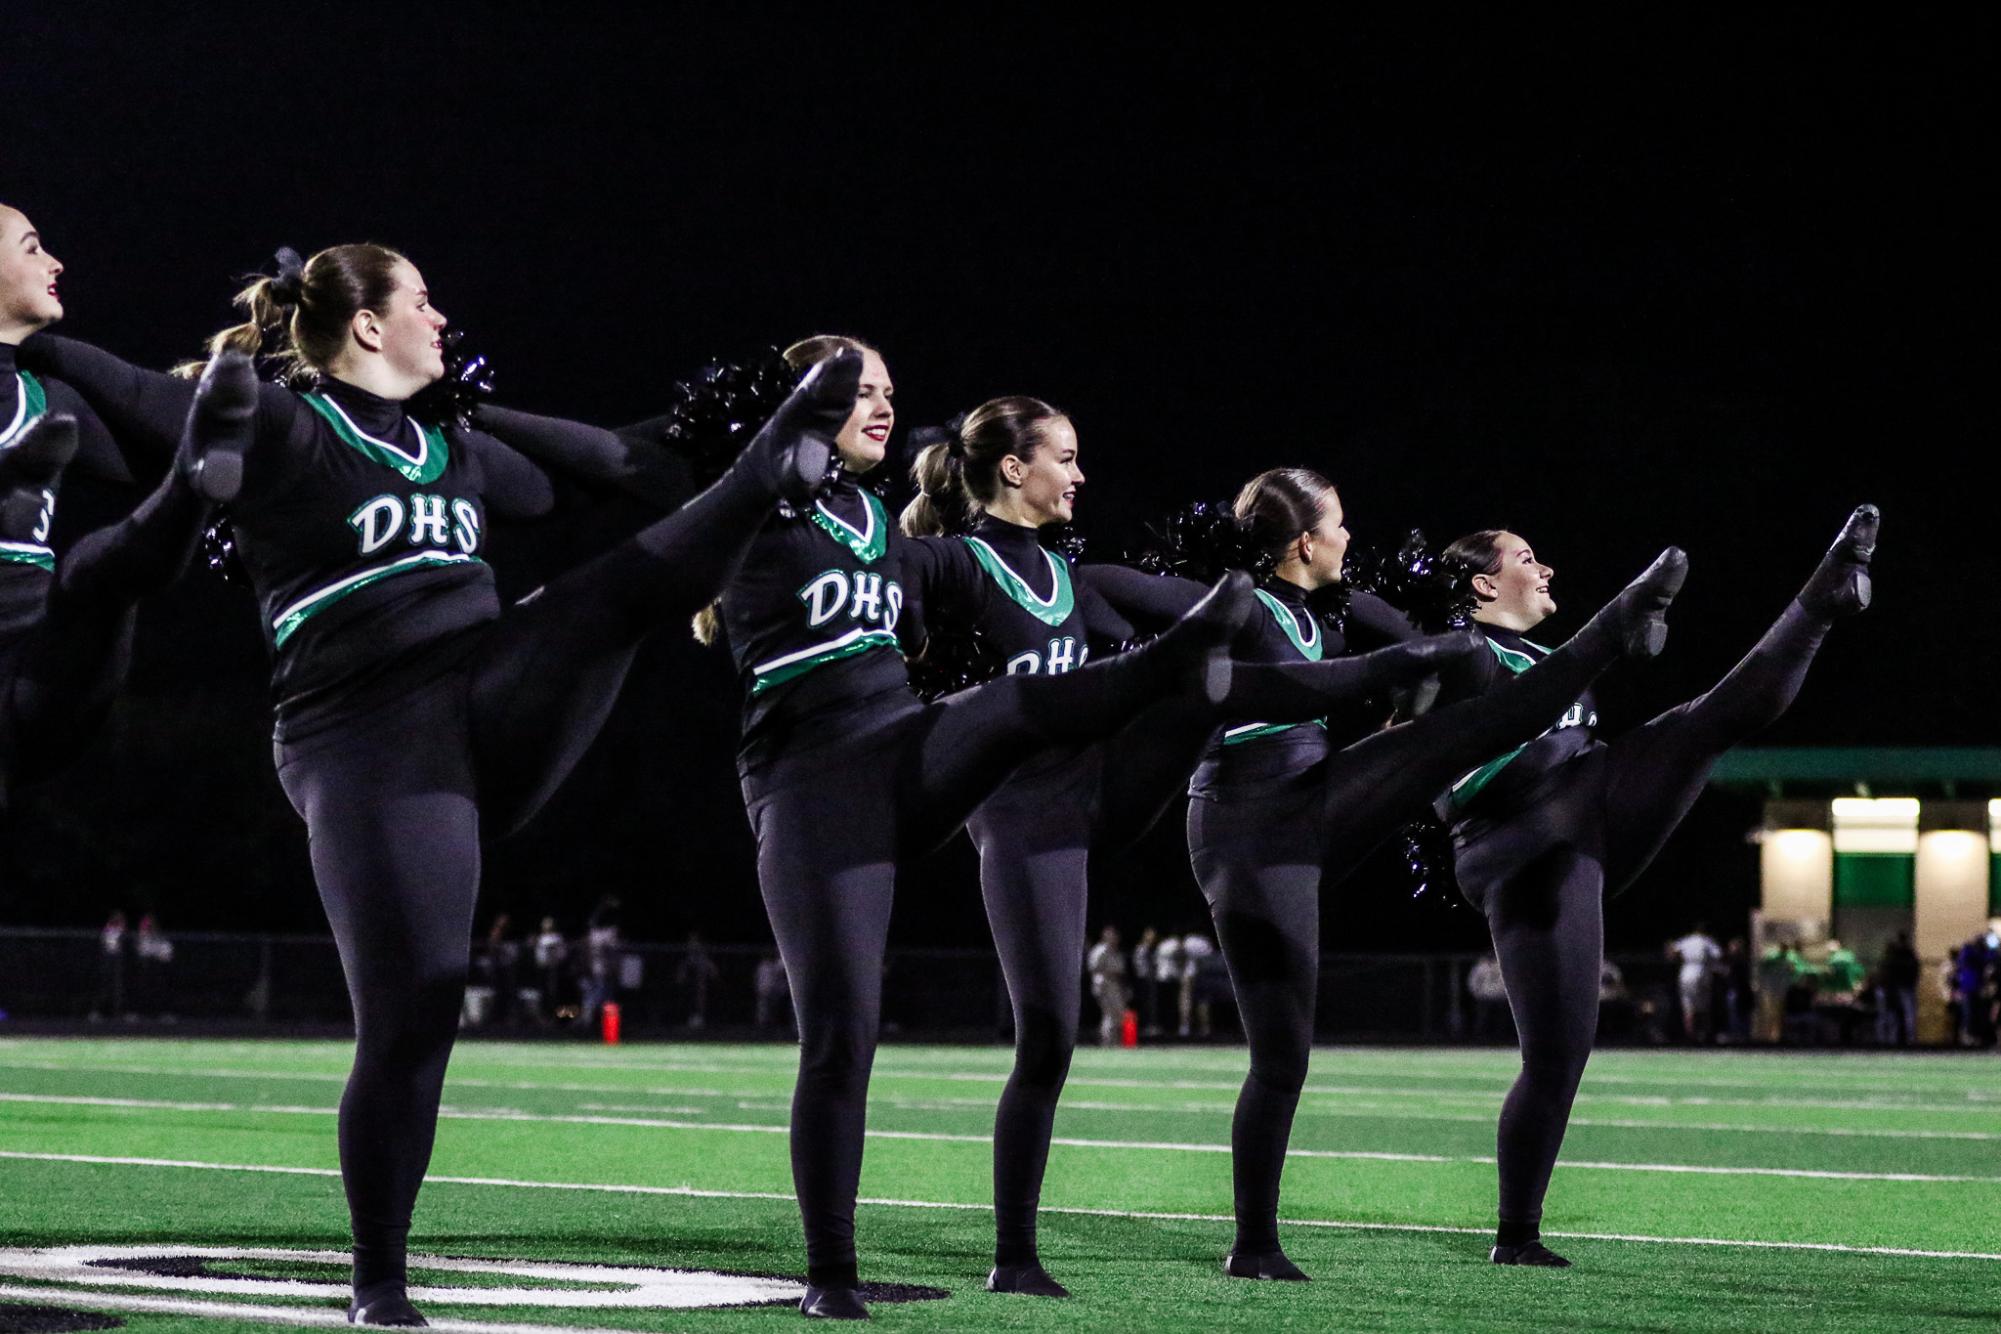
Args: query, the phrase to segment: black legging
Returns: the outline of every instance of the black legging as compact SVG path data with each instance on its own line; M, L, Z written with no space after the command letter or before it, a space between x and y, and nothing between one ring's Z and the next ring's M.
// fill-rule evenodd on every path
M1180 792L1213 731L1213 716L1170 701L1153 706L1105 742L1027 767L982 803L966 825L980 856L980 879L985 908L1010 997L1015 1032L1015 1062L996 1109L993 1169L997 1265L1022 1265L1037 1261L1037 1214L1056 1108L1075 1050L1081 1003L1090 850L1116 851L1142 836Z
M1467 896L1487 917L1520 1040L1523 1067L1503 1106L1498 1129L1499 1216L1507 1245L1536 1238L1542 1204L1597 1028L1605 893L1623 889L1645 868L1699 795L1718 757L1780 716L1795 698L1830 622L1811 615L1795 600L1742 661L1715 688L1606 745L1594 746L1560 765L1534 806L1487 825L1457 847L1457 874ZM1528 681L1548 665L1545 661L1522 675Z
M1236 1232L1234 1254L1254 1256L1276 1253L1279 1187L1291 1125L1309 1062L1319 974L1320 892L1342 880L1400 824L1423 813L1440 790L1487 759L1532 739L1552 724L1617 654L1616 638L1607 630L1587 628L1537 667L1550 677L1525 672L1487 693L1365 737L1291 780L1221 796L1198 797L1189 803L1188 838L1195 874L1212 911L1219 944L1230 973L1252 1059L1231 1126Z
M898 858L933 849L963 826L976 807L1018 766L1051 746L1089 743L1113 732L1186 682L1160 669L1176 660L1163 642L1065 674L1005 676L926 707L902 689L862 702L823 737L793 744L771 762L746 773L741 784L756 840L760 887L788 974L801 1042L800 1070L792 1107L792 1163L808 1247L809 1281L824 1288L855 1285L854 1208L864 1144L866 1090L878 1038L883 959ZM1113 794L1107 804L1128 806L1128 799Z
M429 1161L443 1081L467 976L482 838L515 831L539 809L597 736L644 635L662 624L679 622L712 600L736 570L773 501L769 491L734 471L683 508L607 553L555 579L489 623L435 644L402 670L411 687L388 702L350 712L325 728L275 747L280 782L308 828L314 877L339 948L356 1020L357 1054L339 1111L340 1155L355 1237L355 1290L363 1296L401 1288L411 1212Z

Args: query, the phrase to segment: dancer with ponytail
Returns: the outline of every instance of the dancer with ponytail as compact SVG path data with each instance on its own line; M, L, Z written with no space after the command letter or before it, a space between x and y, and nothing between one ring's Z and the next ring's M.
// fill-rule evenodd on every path
M1879 514L1868 504L1856 509L1806 585L1747 656L1710 691L1607 743L1596 738L1596 705L1583 693L1550 732L1515 748L1496 747L1457 778L1442 803L1453 823L1457 876L1465 897L1487 917L1521 1043L1522 1069L1502 1106L1497 1135L1500 1222L1490 1257L1496 1264L1566 1267L1570 1262L1541 1243L1540 1224L1545 1194L1596 1033L1605 897L1630 885L1681 822L1720 756L1778 718L1796 697L1820 644L1835 621L1868 607ZM1459 539L1444 554L1475 606L1471 619L1492 652L1447 687L1457 695L1488 698L1532 680L1559 656L1526 638L1556 610L1548 589L1554 572L1513 532L1489 530Z
M406 1292L405 1242L433 1143L439 1098L465 983L482 841L519 828L561 782L601 727L643 636L707 603L731 578L775 503L807 504L826 474L832 438L852 409L859 358L834 357L806 378L721 479L680 510L503 611L483 552L489 516L540 517L552 506L551 475L484 433L409 415L404 406L443 374L443 319L410 261L381 246L347 244L304 260L282 251L280 275L257 281L238 298L251 319L215 338L202 392L217 413L245 422L240 490L231 503L237 551L261 606L272 668L278 777L308 827L314 875L340 950L356 1018L358 1049L339 1115L341 1160L356 1245L352 1323L423 1325ZM23 347L76 386L119 431L158 436L186 412L192 387L83 345L41 336ZM270 338L298 388L255 382L246 354ZM573 461L588 476L605 461L588 455Z
M1010 995L1015 1025L1015 1063L997 1108L994 1137L996 1249L988 1290L1058 1297L1069 1295L1041 1264L1036 1241L1038 1205L1057 1104L1076 1044L1084 953L1089 853L1127 846L1146 832L1180 791L1220 721L1250 718L1306 721L1341 701L1425 676L1474 647L1464 636L1448 636L1357 657L1285 666L1235 662L1225 699L1168 698L1151 705L1101 743L1051 747L1024 764L976 810L966 826L980 854L982 894ZM984 648L988 673L1057 674L1082 666L1096 644L1132 640L1133 629L1037 539L1038 529L1071 522L1083 475L1077 431L1068 416L1038 398L1008 397L982 404L919 455L912 470L921 492L903 514L906 576L922 595L906 605L906 617L919 611L934 641L955 634Z
M1283 1253L1278 1232L1279 1188L1291 1126L1308 1068L1318 987L1321 890L1338 884L1398 826L1423 812L1440 785L1499 749L1524 743L1555 722L1591 679L1621 655L1652 656L1665 640L1663 613L1683 578L1686 560L1671 549L1548 661L1557 675L1540 682L1527 675L1482 699L1432 711L1412 722L1367 734L1345 746L1324 727L1269 720L1227 728L1216 738L1191 783L1187 834L1195 873L1210 907L1250 1047L1251 1065L1231 1125L1236 1232L1224 1269L1233 1278L1296 1280L1308 1277ZM1238 658L1295 664L1341 653L1344 644L1308 607L1309 594L1341 582L1348 540L1340 499L1327 479L1304 468L1270 470L1247 482L1232 507L1245 559L1261 567L1260 615L1233 650ZM1168 613L1190 594L1187 581L1094 565L1084 572L1120 611L1136 617ZM1408 623L1379 600L1357 593L1350 598L1350 619L1388 634L1409 634Z

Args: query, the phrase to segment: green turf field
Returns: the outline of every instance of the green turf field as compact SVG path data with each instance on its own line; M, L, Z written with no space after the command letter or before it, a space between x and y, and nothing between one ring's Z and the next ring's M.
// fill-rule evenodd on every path
M2001 1318L2001 1062L1992 1057L1604 1052L1593 1061L1551 1193L1544 1234L1578 1264L1567 1272L1498 1269L1483 1262L1494 1200L1493 1119L1514 1067L1510 1053L1412 1049L1318 1051L1285 1182L1286 1246L1317 1281L1296 1286L1224 1280L1217 1263L1229 1240L1229 1110L1246 1058L1237 1048L1080 1052L1060 1117L1044 1201L1043 1258L1076 1295L1069 1303L988 1295L991 1112L1009 1061L1001 1049L887 1047L878 1058L859 1226L864 1278L948 1289L946 1298L875 1305L885 1328L1090 1329L1992 1329ZM707 1045L575 1046L474 1043L458 1050L412 1248L426 1256L799 1275L803 1262L784 1134L794 1055L790 1048ZM155 1258L181 1247L336 1253L346 1242L332 1119L348 1052L333 1042L9 1040L0 1048L0 1302L78 1288L75 1263L106 1247ZM606 1304L659 1277L547 1269L528 1275L419 1268L416 1281L465 1289L422 1304L445 1327L730 1331L793 1328L792 1308L668 1309ZM339 1321L336 1300L290 1283L339 1281L339 1255L213 1257L207 1282L95 1267L97 1306L138 1330L253 1328L200 1313L199 1302L269 1311L252 1323Z

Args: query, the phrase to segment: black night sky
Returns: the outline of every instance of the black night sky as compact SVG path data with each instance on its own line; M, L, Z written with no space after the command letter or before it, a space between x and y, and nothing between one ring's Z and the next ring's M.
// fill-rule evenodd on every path
M1996 222L1994 24L1874 27L1823 9L1697 28L1678 10L1642 7L1589 27L1236 28L1225 10L1191 26L844 10L563 6L526 17L505 6L89 6L30 1L0 15L0 198L27 211L64 262L65 331L165 366L226 320L233 282L278 247L376 239L403 249L498 369L502 401L612 425L650 414L668 383L706 360L833 328L879 343L899 383L900 433L1006 391L1046 396L1074 414L1090 479L1079 520L1092 541L1114 550L1148 517L1282 463L1312 465L1337 481L1359 542L1504 524L1531 538L1571 611L1594 605L1670 541L1694 560L1668 656L1603 690L1613 731L1714 681L1783 605L1855 501L1885 510L1876 611L1840 629L1772 744L1991 745L2001 739L1993 671ZM298 825L271 774L261 652L247 594L198 574L145 611L132 695L75 773L16 802L0 845L0 922L93 925L114 905L160 910L170 927L323 930ZM731 762L737 705L728 663L670 626L646 652L606 735L544 817L489 855L486 905L580 920L601 891L623 894L628 936L766 939ZM1754 896L1753 800L1713 794L1609 923L1613 946L1648 945L1702 913L1731 926ZM1472 912L1418 902L1388 860L1334 893L1330 948L1472 947L1485 936ZM1197 925L1201 912L1175 821L1144 856L1100 874L1102 910L1128 924ZM910 873L899 899L898 941L977 946L985 930L963 846ZM507 587L521 592L581 544L502 530L492 552ZM108 519L130 498L80 496L66 518Z

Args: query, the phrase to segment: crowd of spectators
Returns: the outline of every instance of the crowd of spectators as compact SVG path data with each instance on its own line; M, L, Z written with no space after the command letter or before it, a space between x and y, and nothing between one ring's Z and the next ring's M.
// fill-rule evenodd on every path
M1163 935L1149 925L1128 956L1117 927L1106 926L1084 962L1090 993L1100 1015L1099 1038L1104 1046L1122 1042L1129 1013L1135 1037L1209 1038L1214 1033L1217 1010L1233 1005L1233 993L1225 964L1214 943L1206 934Z

